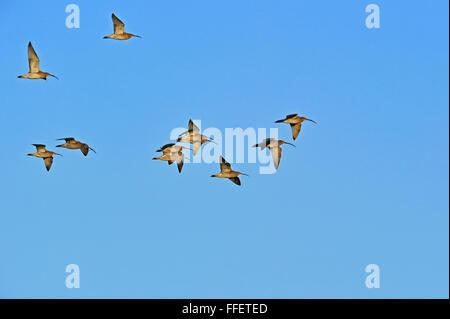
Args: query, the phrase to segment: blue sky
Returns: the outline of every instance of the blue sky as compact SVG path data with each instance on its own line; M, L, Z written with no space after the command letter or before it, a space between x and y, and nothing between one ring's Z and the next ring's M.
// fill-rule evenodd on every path
M448 298L449 278L449 139L449 84L448 1L192 1L76 1L58 4L53 1L0 1L0 19L3 28L0 85L0 139L2 147L0 185L0 298ZM203 127L230 128L279 128L279 137L291 142L290 127L272 123L290 113L299 113L319 122L304 126L295 148L286 148L277 174L258 175L258 164L234 163L234 169L248 173L239 187L226 180L209 178L218 171L218 164L185 164L182 174L161 162L151 160L159 146L168 143L171 129L186 125L189 118L201 120ZM64 157L55 159L51 172L46 172L42 160L25 156L34 150L30 143L42 143L55 150L56 138L73 136L90 144L98 152L85 157L78 151L62 150ZM16 78L27 71L27 42L31 40L41 61L41 69L61 78L35 81ZM127 41L102 40L103 35L112 34L111 12L124 21L126 30L144 37ZM371 2L381 6L381 29L367 29L365 8ZM71 2L80 5L80 29L65 28L65 6ZM380 289L365 288L365 266L373 263L380 266ZM80 268L80 289L65 288L66 265L77 264Z

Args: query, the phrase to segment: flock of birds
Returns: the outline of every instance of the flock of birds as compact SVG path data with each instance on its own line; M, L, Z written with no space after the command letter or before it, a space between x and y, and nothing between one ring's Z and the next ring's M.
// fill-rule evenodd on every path
M19 78L36 79L41 79L46 80L48 76L58 79L55 75L40 70L39 63L40 61L30 41L28 47L29 72L25 74L17 76ZM141 38L140 36L125 32L124 29L125 24L112 13L112 18L114 29L114 33L111 35L105 36L104 39L126 40L135 37Z
M169 165L177 162L178 171L181 173L184 161L183 149L192 150L188 148L174 143L170 143L161 147L157 152L162 152L161 156L153 158L155 160L167 161ZM205 142L215 142L206 136L201 134L199 128L190 120L188 126L188 130L180 135L176 142L189 144L193 145L193 153L195 156ZM40 70L39 59L30 41L28 47L28 52L29 72L18 76L18 78L35 79L41 79L45 80L50 76L59 79L54 75ZM282 150L280 145L287 144L295 146L291 143L271 138L267 138L252 147L258 147L262 150L268 148L271 152L275 169L278 169L281 159ZM227 178L237 185L241 185L239 175L249 175L232 170L230 163L220 156L220 172L210 176L220 178ZM127 40L134 37L141 38L140 36L125 32L124 28L125 24L113 13L112 18L114 29L114 34L103 37L104 39ZM292 136L294 140L299 136L303 121L317 122L307 118L299 116L296 114L290 114L284 119L279 120L274 123L286 123L290 124L292 131ZM54 155L62 156L61 154L50 151L46 149L46 145L40 144L31 144L36 147L36 152L27 155L43 159L48 172L52 165ZM65 144L55 146L70 149L80 149L83 154L87 157L89 150L96 151L88 145L79 141L72 137L57 140L65 140Z
M47 150L46 145L42 144L31 144L36 147L36 152L28 154L28 156L33 156L44 159L45 166L48 172L52 166L53 160L53 155L57 155L62 156L61 154ZM57 145L56 147L71 149L80 149L84 156L88 156L89 150L92 150L96 154L95 150L86 144L76 140L72 136L67 138L56 139L59 140L65 140L64 144Z
M190 144L194 145L192 151L195 156L203 144L209 142L215 143L213 140L200 133L200 129L194 124L192 120L189 120L187 131L180 134L177 142ZM162 155L158 157L154 157L153 160L167 161L169 165L177 163L179 173L181 173L184 161L183 149L192 150L172 142L161 147L157 152L162 152ZM252 147L258 147L263 151L267 147L271 152L275 169L278 169L281 159L282 150L280 145L287 144L294 146L294 144L273 138L267 138ZM220 172L217 174L211 175L211 177L222 178L227 178L237 185L242 185L239 176L242 175L248 176L247 174L232 170L231 164L224 159L223 156L220 156ZM298 116L298 114L290 114L283 119L275 121L275 123L286 123L291 125L293 141L297 138L301 130L303 121L309 121L316 123L315 121L304 117Z

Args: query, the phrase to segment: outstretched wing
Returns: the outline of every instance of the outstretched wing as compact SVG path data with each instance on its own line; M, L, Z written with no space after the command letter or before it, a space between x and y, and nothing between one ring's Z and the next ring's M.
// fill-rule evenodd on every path
M294 141L297 138L301 130L302 124L303 123L297 123L295 124L291 124L292 134Z
M176 156L176 160L179 173L181 173L183 167L184 161L184 154L182 152L178 152L178 154Z
M84 156L87 156L89 152L89 146L86 144L82 144L80 148L80 149Z
M123 34L124 32L124 24L120 19L116 17L114 13L112 15L112 19L114 27L114 34Z
M260 144L256 144L251 147L257 147L255 148L260 147L261 149L261 150L265 148L265 145L262 143L258 143Z
M260 147L261 150L265 150L263 149L265 148L272 142L272 138L267 138L263 140L258 144L257 144L252 147Z
M234 178L229 178L229 180L230 180L234 183L240 186L241 184L239 177L232 177Z
M56 139L58 140L65 140L67 142L75 141L76 140L72 137L68 137L64 138Z
M166 144L156 151L159 152L163 152L167 149L171 150L169 149L176 144L173 143L168 143L170 144Z
M272 156L275 168L278 169L281 159L282 150L281 147L277 146L275 147L273 147L270 149Z
M45 149L46 145L40 144L33 144L31 145L35 146L38 152L43 152L47 151Z
M201 142L197 140L194 140L193 143L193 154L195 155L197 154L201 147Z
M286 116L286 119L289 119L294 117L298 115L299 114L290 114Z
M226 161L221 155L220 157L220 166L221 172L230 172L231 170L231 164Z
M32 42L29 42L28 47L28 51L29 69L30 73L36 73L40 71L39 66L39 59L31 43Z
M48 171L49 171L52 165L53 161L53 157L47 157L45 158L44 159L45 166L47 170Z
M190 118L188 126L188 131L191 132L198 133L200 130L193 122Z

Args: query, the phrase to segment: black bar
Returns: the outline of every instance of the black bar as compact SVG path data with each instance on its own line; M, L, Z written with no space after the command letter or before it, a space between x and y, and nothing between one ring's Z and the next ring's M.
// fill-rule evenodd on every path
M8 305L17 306L28 305L32 306L49 305L99 305L108 306L110 311L121 306L139 306L140 310L144 310L147 318L153 314L164 314L164 318L275 318L284 318L280 315L303 315L307 307L313 309L318 313L325 311L329 305L338 308L344 308L340 306L351 306L362 305L369 306L387 305L392 306L397 305L410 307L423 306L450 305L449 299L22 299L18 300L4 299L0 301L0 306Z

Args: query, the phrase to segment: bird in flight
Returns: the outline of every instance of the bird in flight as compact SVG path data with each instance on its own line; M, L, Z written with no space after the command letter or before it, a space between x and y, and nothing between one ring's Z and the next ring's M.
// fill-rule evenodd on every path
M39 65L40 60L39 59L31 43L29 41L28 48L28 49L29 72L25 74L17 76L19 77L17 78L38 79L42 79L47 80L45 79L49 76L59 79L56 76L46 72L41 71Z
M140 36L125 32L124 29L125 24L118 18L116 17L114 13L112 15L112 19L114 27L114 34L110 35L104 37L104 39L108 39L108 38L116 40L126 40L135 37L141 38L141 36Z
M295 140L298 136L300 132L302 125L303 121L310 121L316 124L318 124L313 120L309 119L305 117L301 117L296 114L289 114L291 115L287 115L285 119L275 121L275 123L287 123L291 125L293 139Z
M272 156L275 168L276 169L278 169L281 160L281 156L282 152L281 145L286 144L287 144L291 145L295 147L296 146L291 143L289 143L282 140L278 140L273 138L266 138L260 143L252 146L255 147L260 147L261 150L264 150L266 147L270 149Z
M177 142L193 144L193 153L195 156L200 149L202 144L209 142L211 142L215 143L213 140L204 135L200 134L200 129L195 125L191 119L190 118L188 125L188 131L186 131L180 134L180 136L177 140Z
M217 174L211 175L211 177L223 178L227 178L233 182L234 183L240 186L241 182L238 176L243 175L247 176L249 175L240 172L234 171L231 168L231 164L226 161L221 155L220 157L220 168L221 172Z
M63 144L58 145L55 147L60 147L70 149L80 149L84 156L87 156L89 152L89 150L92 150L95 154L96 152L96 151L88 145L84 143L80 142L76 140L72 137L69 137L65 138L61 138L56 140L65 140L65 143Z
M170 165L176 161L177 165L179 173L181 173L184 162L184 155L182 151L184 149L190 149L183 146L173 144L175 143L171 143L163 146L159 149L156 151L164 153L161 156L153 158L153 160L158 160L167 161L169 165Z
M44 159L45 166L47 170L48 171L49 171L52 165L53 161L53 155L57 155L62 156L62 155L57 153L46 150L45 145L39 144L31 144L36 147L37 151L34 153L26 154L29 156L33 156Z

